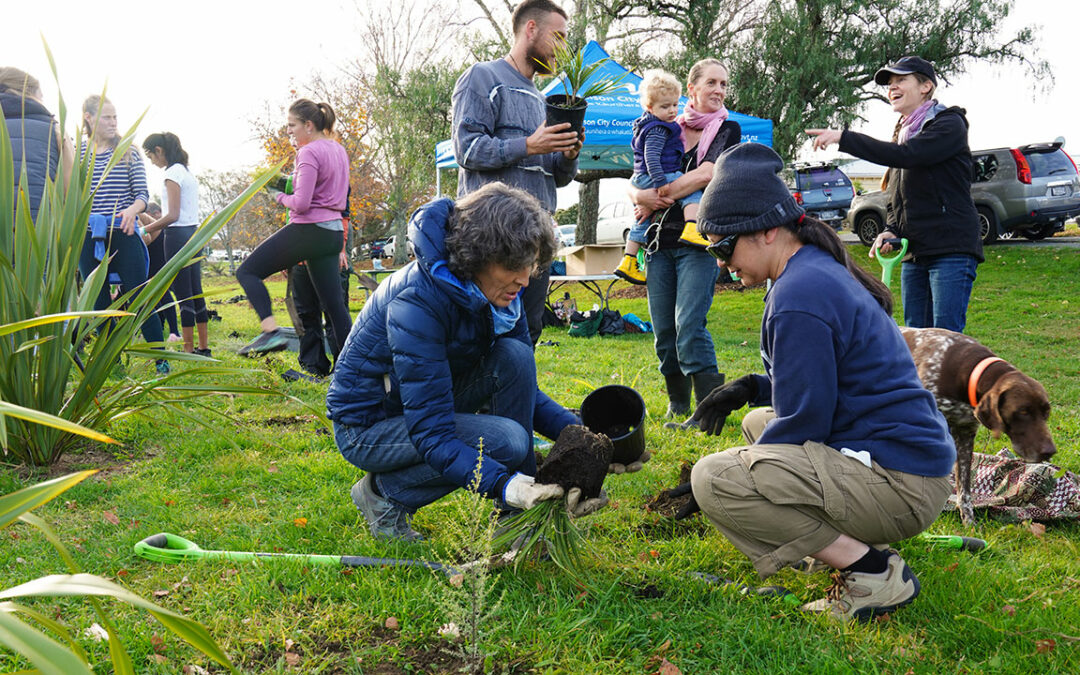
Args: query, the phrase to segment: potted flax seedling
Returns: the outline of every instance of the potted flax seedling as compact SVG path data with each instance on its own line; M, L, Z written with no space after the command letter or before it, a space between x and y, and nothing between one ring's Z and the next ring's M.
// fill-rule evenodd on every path
M601 66L610 60L609 56L587 65L584 60L584 49L572 49L564 39L555 39L553 43L553 56L549 64L536 59L541 72L560 73L563 86L563 93L547 95L546 121L549 126L569 122L572 130L579 133L582 131L588 98L613 92L622 87L622 77L601 77L592 82L586 88L586 83Z

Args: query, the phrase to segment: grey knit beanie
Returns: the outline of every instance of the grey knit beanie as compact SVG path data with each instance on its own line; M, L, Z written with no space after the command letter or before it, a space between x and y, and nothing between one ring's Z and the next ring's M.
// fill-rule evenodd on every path
M783 167L783 161L771 148L762 144L749 142L734 145L717 158L713 177L705 189L699 207L697 226L699 233L725 236L766 230L793 221L806 211L797 203L778 173Z

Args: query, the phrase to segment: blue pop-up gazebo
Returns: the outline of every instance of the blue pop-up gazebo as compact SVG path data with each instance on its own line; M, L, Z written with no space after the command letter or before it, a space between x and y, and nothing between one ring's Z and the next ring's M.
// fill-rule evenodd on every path
M591 76L589 83L597 79L623 77L623 91L590 98L584 122L585 142L579 160L579 169L628 170L633 168L633 158L630 146L633 122L642 112L638 92L642 78L613 60L608 60ZM757 142L771 146L773 135L773 122L731 111L729 118L739 123L742 130L742 142ZM451 140L445 140L436 145L436 161L437 175L441 169L457 168ZM588 64L610 57L596 41L590 41L585 47L584 58ZM544 95L562 93L562 81L557 77L543 91ZM688 100L683 96L680 100L680 111ZM441 179L436 183L441 189Z

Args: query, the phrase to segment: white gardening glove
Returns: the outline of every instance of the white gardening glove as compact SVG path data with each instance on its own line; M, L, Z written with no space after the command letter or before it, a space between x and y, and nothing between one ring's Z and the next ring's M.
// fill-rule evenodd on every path
M651 459L651 453L646 449L637 460L629 464L613 463L609 464L608 471L609 474L616 474L631 473L639 471L643 468L644 464Z
M599 496L597 497L581 501L582 492L580 488L574 487L568 491L566 499L566 507L568 512L575 518L581 517L592 514L608 505L609 501L605 491L601 489Z
M503 501L508 505L516 508L525 509L531 508L541 501L560 498L564 493L563 487L555 484L538 484L533 477L517 472L506 484L503 491Z

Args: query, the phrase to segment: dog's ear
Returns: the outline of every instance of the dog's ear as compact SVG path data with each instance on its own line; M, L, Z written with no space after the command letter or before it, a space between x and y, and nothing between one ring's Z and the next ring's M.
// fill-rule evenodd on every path
M978 420L991 431L994 439L1001 436L1005 429L1001 411L1006 394L1006 390L999 390L995 385L982 398L975 409L975 415Z

